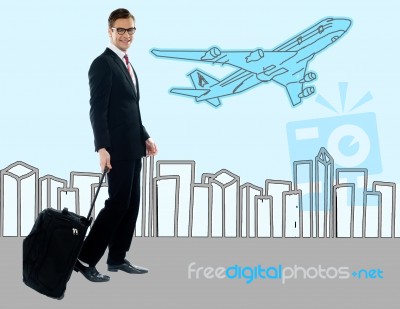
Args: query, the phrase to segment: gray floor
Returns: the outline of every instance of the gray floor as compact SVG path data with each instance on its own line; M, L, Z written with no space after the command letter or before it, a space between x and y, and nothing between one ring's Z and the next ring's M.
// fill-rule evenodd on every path
M145 308L222 308L220 307L242 308L258 305L263 308L289 308L295 306L299 308L372 308L383 305L387 308L398 308L399 290L400 260L399 239L205 239L141 238L135 239L129 258L136 263L151 268L150 274L144 275L130 275L123 273L107 273L104 258L98 266L99 270L112 276L109 283L90 283L81 275L74 272L70 280L63 300L55 300L42 295L25 286L22 281L22 238L0 238L1 258L1 308L111 308L116 307ZM214 270L220 267L226 268L233 265L269 268L283 266L287 274L297 266L299 279L287 279L284 285L281 279L256 279L247 285L246 279L217 279ZM310 279L315 276L317 268L328 270L327 274L323 272L323 276L334 277L341 266L352 272L367 269L372 278L366 279L365 272L361 271L361 279L353 277L340 279ZM304 280L300 267L307 269L309 278ZM191 262L193 271L189 280L188 269ZM270 268L269 276L275 274ZM199 267L214 267L206 270ZM230 276L235 275L231 269Z

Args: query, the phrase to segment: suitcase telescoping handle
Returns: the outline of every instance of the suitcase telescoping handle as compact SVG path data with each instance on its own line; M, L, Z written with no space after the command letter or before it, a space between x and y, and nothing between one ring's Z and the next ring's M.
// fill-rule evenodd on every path
M103 182L106 175L109 170L107 166L104 169L103 173L100 179L99 184L95 193L95 195L93 201L92 201L90 209L87 216L87 220L88 224L90 224L92 220L91 215L93 209L97 198Z

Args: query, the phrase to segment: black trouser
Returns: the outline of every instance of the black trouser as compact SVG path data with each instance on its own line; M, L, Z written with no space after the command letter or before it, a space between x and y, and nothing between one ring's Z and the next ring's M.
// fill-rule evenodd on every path
M108 179L108 189L109 197L105 202L105 206L98 214L84 243L78 259L94 267L102 257L108 245L109 249L107 264L113 265L123 263L126 253L130 247L134 232L139 209L140 199L140 185L141 159L125 161L111 161L112 168L107 175Z

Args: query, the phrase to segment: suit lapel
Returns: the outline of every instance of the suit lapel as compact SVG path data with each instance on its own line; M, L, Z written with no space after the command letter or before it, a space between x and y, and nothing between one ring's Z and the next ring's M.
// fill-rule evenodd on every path
M138 78L136 72L133 67L132 67L134 74L134 75L136 82L136 90L138 99L140 98L139 87L139 83Z
M130 84L132 88L132 90L135 96L138 97L138 94L136 93L134 84L132 79L126 67L122 61L114 52L110 50L110 54L116 64L125 76L125 77L128 81ZM135 74L136 82L137 82L136 72Z

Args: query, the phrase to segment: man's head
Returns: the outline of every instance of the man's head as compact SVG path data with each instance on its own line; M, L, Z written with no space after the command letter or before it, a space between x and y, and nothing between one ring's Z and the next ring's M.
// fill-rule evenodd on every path
M135 26L135 19L133 15L126 9L121 8L113 11L110 15L108 21L108 31L111 43L121 50L126 51L130 46L132 42L134 37L134 33L136 29Z

